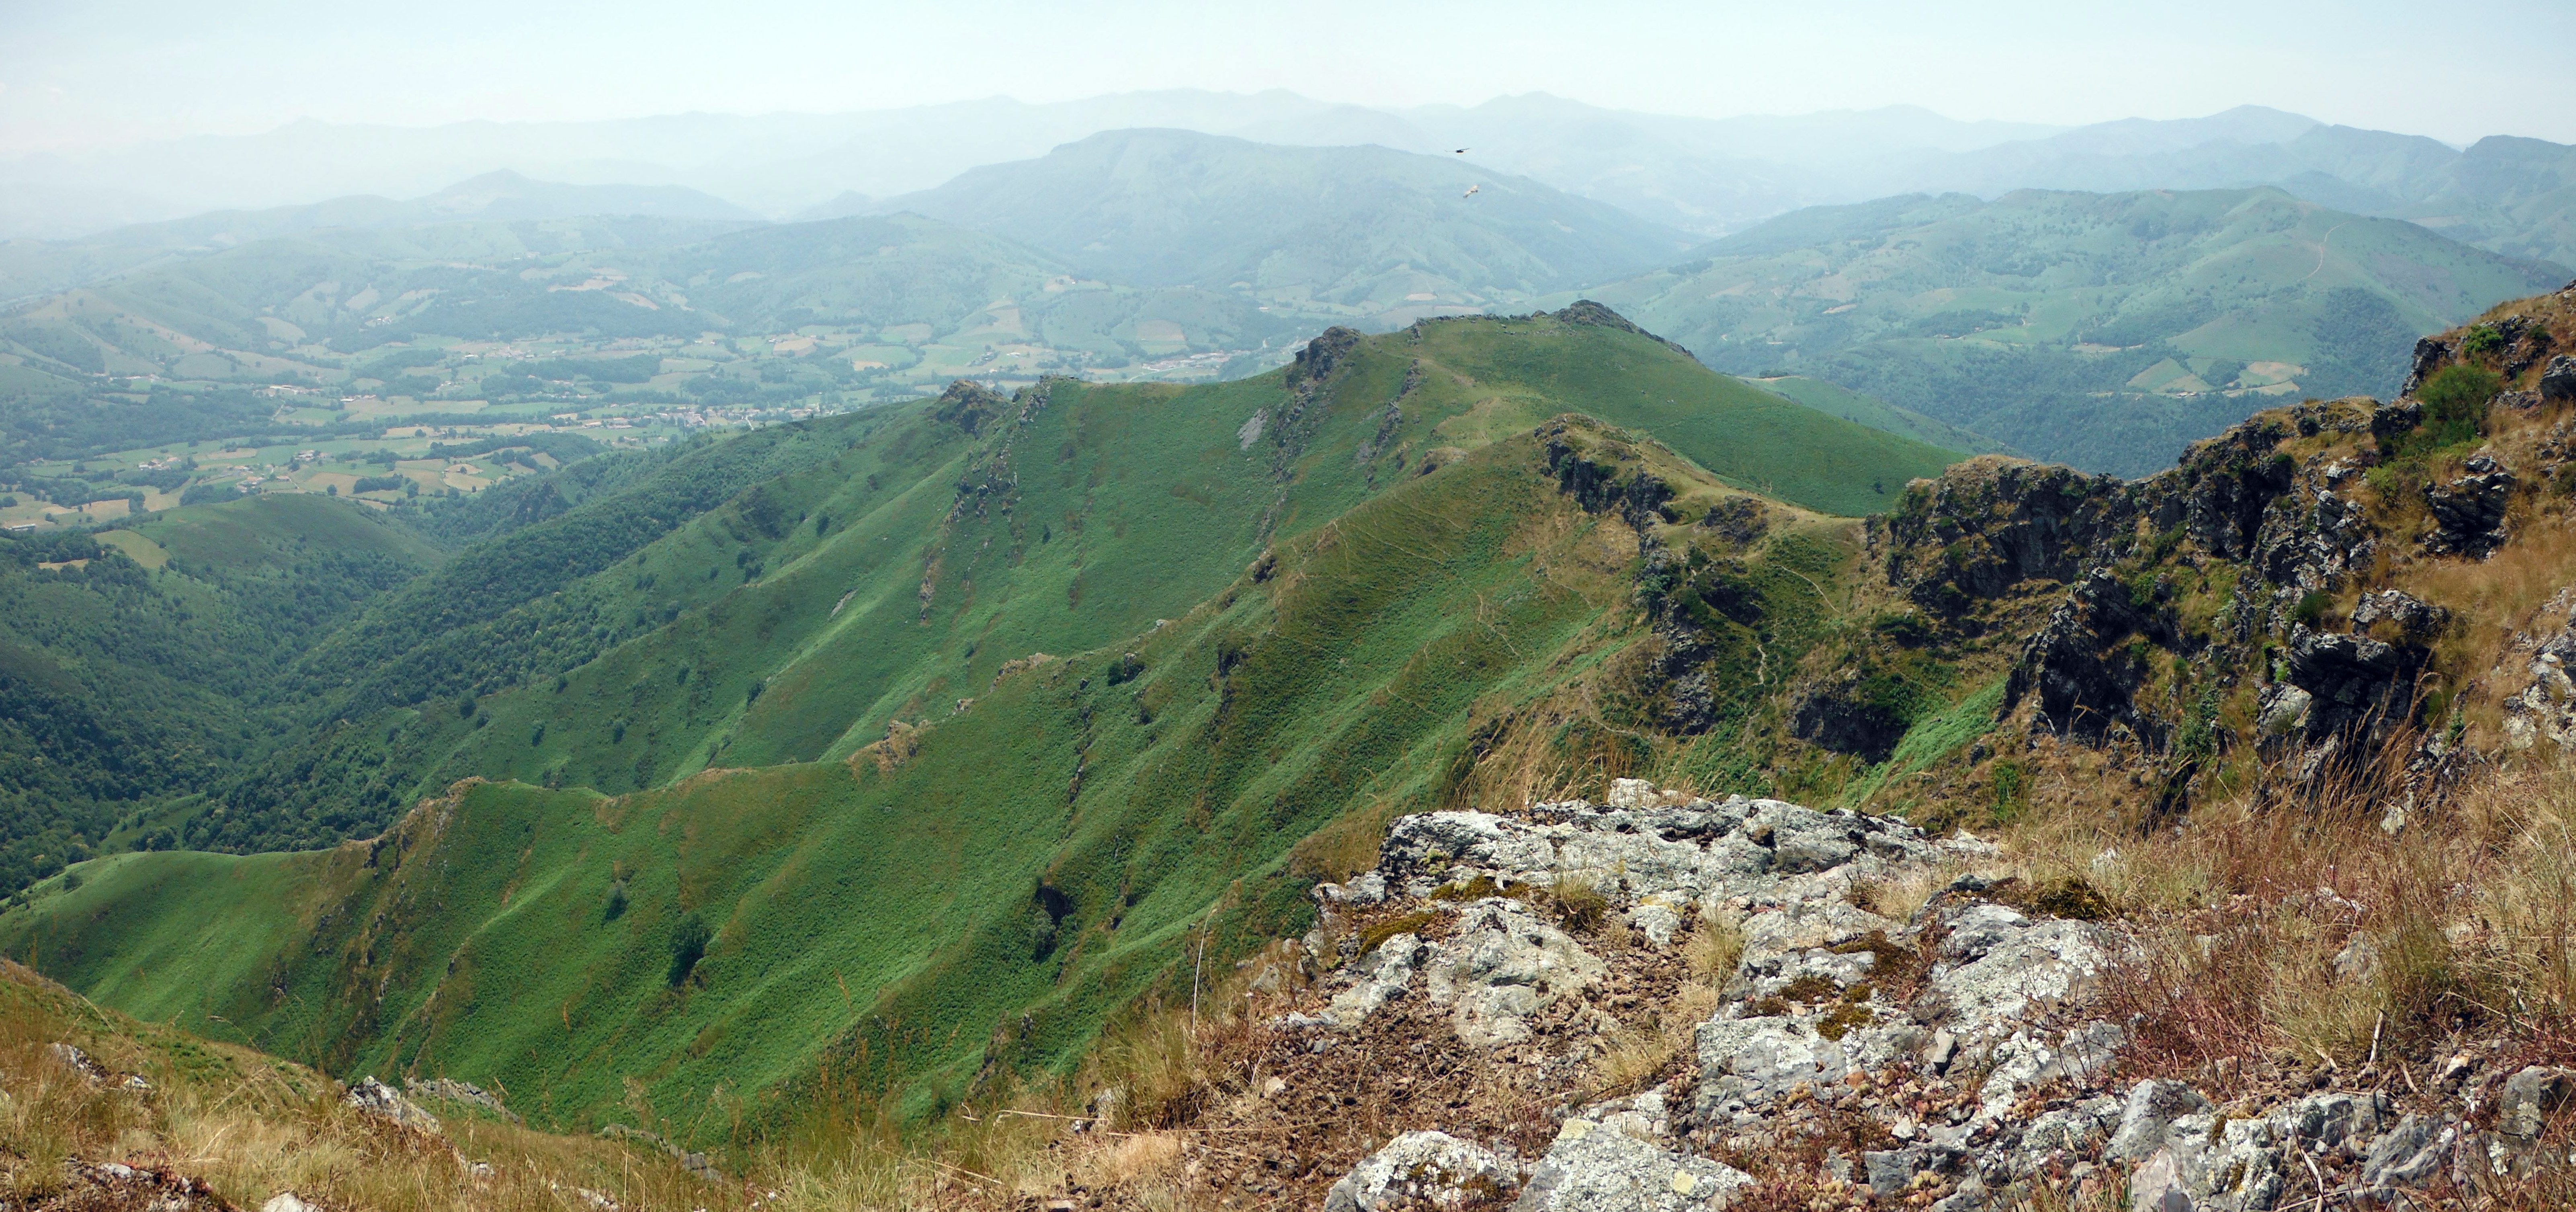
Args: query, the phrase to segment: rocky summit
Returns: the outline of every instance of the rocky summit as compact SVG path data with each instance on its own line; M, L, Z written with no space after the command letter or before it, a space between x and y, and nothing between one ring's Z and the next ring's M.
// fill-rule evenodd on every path
M1315 890L1321 922L1264 976L1316 973L1312 986L1261 1025L1276 1098L1338 1070L1337 1054L1366 1053L1364 1082L1446 1096L1404 1100L1405 1128L1328 1184L1320 1202L1332 1212L1505 1206L1535 1212L1724 1208L1762 1195L1755 1177L1813 1165L1817 1194L1950 1211L2016 1206L2038 1186L2108 1199L2124 1183L2135 1212L2248 1212L2369 1199L2399 1207L2433 1179L2510 1178L2534 1165L2541 1128L2576 1092L2576 1074L2458 1054L2427 1084L2394 1089L2329 1064L2275 1090L2202 1091L2191 1082L2123 1076L2124 1027L2098 996L2105 968L2134 958L2138 944L2080 880L2038 887L2000 871L1997 848L1964 835L1941 839L1888 819L1740 796L1715 801L1619 779L1605 804L1552 801L1516 815L1441 811L1398 820L1374 870ZM1664 1028L1688 1041L1626 1081L1599 1086L1605 1056L1637 1046L1636 1021L1689 999L1670 987L1686 956L1700 960L1715 991L1693 1021ZM1450 1079L1463 1067L1508 1075L1469 1091Z

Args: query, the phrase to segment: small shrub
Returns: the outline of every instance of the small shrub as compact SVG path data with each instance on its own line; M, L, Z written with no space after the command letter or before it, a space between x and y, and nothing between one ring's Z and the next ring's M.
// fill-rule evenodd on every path
M696 913L684 915L674 928L670 941L671 961L667 976L668 984L676 988L688 979L704 956L712 938L712 931Z
M1548 888L1548 900L1561 927L1570 930L1586 930L1598 926L1606 917L1609 906L1607 899L1591 879L1585 877L1560 875Z
M1437 920L1438 914L1430 911L1420 911L1384 920L1372 926L1362 933L1356 954L1364 956L1387 940L1401 934L1417 934Z
M603 910L603 922L612 922L621 917L628 907L628 900L625 881L620 880L613 882Z
M1444 884L1432 893L1432 899L1443 901L1470 901L1505 895L1502 889L1491 876L1480 874L1465 883Z
M2485 431L2485 418L2490 404L2503 388L2503 378L2489 369L2457 363L2437 371L2419 389L2416 396L2423 406L2423 418L2417 430L2404 443L2405 452L2417 453L2475 442Z
M2296 623L2316 628L2325 620L2334 602L2333 594L2322 591L2315 591L2304 595L2292 609L2291 618Z

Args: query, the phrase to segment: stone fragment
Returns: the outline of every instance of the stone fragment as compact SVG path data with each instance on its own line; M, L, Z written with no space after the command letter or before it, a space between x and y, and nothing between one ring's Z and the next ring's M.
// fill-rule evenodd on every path
M2122 1161L2138 1161L2164 1148L2167 1129L2178 1117L2211 1110L2211 1103L2187 1085L2176 1081L2148 1079L2138 1082L2131 1090L2124 1105L2120 1120L2107 1151L2107 1157Z
M1325 1212L1372 1212L1420 1203L1435 1207L1455 1207L1473 1200L1489 1205L1513 1186L1513 1168L1489 1150L1437 1131L1406 1132L1365 1159L1328 1190L1323 1205Z
M437 1118L373 1076L368 1076L350 1087L344 1099L344 1104L365 1113L383 1118L403 1127L434 1134L441 1132L441 1124Z
M2576 1098L2576 1077L2564 1069L2530 1066L2507 1079L2498 1107L2496 1130L2504 1136L2521 1140L2536 1139L2546 1127L2551 1116Z
M1753 1177L1724 1163L1678 1155L1614 1128L1578 1118L1568 1120L1534 1171L1513 1212L1691 1212L1724 1208L1738 1192L1754 1183Z
M2457 1132L2439 1119L2410 1113L2372 1142L2363 1159L2362 1185L2375 1191L2416 1184L2436 1173Z

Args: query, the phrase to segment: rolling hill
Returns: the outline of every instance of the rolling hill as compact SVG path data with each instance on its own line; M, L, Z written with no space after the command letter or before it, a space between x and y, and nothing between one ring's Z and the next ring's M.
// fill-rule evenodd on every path
M2477 251L2409 223L2331 211L2273 189L2099 195L2024 191L1987 203L1968 195L1912 196L1793 213L1704 247L1696 258L1595 292L1729 373L1816 376L1988 436L2033 455L2134 476L2162 466L2183 446L2278 400L2393 391L2413 341L2503 300L2566 281L2569 269Z
M1176 130L1128 130L1103 133L1056 149L1041 159L972 169L937 189L886 200L880 210L908 210L1012 238L1055 255L1086 275L1145 286L1186 285L1247 291L1262 301L1393 324L1448 310L1505 311L1538 294L1592 283L1666 260L1687 246L1687 238L1612 207L1458 161L1370 147L1286 147Z
M1549 317L1432 320L1376 337L1334 329L1279 373L1189 389L1047 381L1008 400L964 383L941 399L768 429L680 454L627 484L468 548L311 647L280 683L309 698L300 745L152 822L203 848L291 844L354 809L387 839L287 854L134 853L89 865L69 895L105 911L79 933L45 928L42 963L110 1004L341 1067L472 1073L542 1095L548 1121L587 1124L617 1108L632 1077L659 1103L737 1090L746 1123L829 1063L850 1080L937 1103L929 1078L994 1061L1059 1068L1137 997L1168 993L1172 961L1193 938L1246 939L1293 919L1342 822L1477 793L1460 759L1516 729L1555 735L1533 759L1579 766L1621 753L1617 717L1672 719L1703 764L1748 769L1781 722L1759 687L1822 637L1826 588L1853 568L1858 522L1958 456L1834 418L1734 381L1588 303ZM1561 711L1517 712L1647 658L1657 633L1634 612L1640 526L1726 556L1689 573L1718 578L1743 630L1723 650L1745 669L1684 698ZM671 941L687 919L709 927L705 958L675 967ZM947 1025L1016 1022L997 1040Z
M224 792L230 815L191 821L192 842L230 849L272 847L312 835L321 816L354 801L383 811L468 774L622 791L661 785L704 768L829 759L882 736L890 721L930 718L1028 653L1089 651L1192 608L1257 556L1269 534L1315 524L1390 481L1574 409L1640 428L1735 485L1829 514L1869 513L1960 454L1849 423L1715 374L1594 306L1547 318L1437 321L1357 342L1330 406L1366 432L1317 449L1298 415L1319 406L1278 375L1177 390L1045 381L1035 407L961 385L939 400L759 432L682 455L635 484L513 531L458 556L306 654L295 676L338 726L319 729ZM957 540L961 511L989 513L1010 502L1007 539ZM1039 472L1024 453L994 464L992 426L1024 409L1035 419L1004 426L1014 447L1052 452ZM1264 473L1218 470L1250 459ZM504 495L546 492L533 480Z

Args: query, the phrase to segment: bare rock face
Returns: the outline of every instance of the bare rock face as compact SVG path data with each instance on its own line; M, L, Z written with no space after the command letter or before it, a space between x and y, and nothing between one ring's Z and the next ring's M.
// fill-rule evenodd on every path
M1582 1118L1570 1118L1534 1170L1527 1187L1513 1207L1516 1212L1695 1212L1726 1207L1739 1191L1754 1184L1752 1176L1721 1162L1673 1153L1620 1127Z
M1436 1131L1416 1131L1403 1134L1366 1159L1330 1188L1323 1205L1325 1212L1374 1212L1401 1207L1455 1207L1474 1199L1481 1206L1491 1206L1494 1197L1515 1187L1514 1168L1491 1151Z
M2424 538L2425 548L2435 554L2483 558L2505 542L2504 519L2518 478L2489 455L2482 452L2467 459L2463 469L2469 473L2440 485L2427 485L2424 490L2426 504L2436 520L2435 529Z
M343 1100L346 1105L367 1114L379 1117L405 1128L436 1134L442 1131L441 1123L436 1117L376 1078L369 1076L351 1086Z
M1628 964L1688 931L1726 920L1742 947L1672 1076L1607 1098L1567 1088L1553 1139L1535 1159L1428 1131L1406 1132L1335 1185L1331 1209L1513 1202L1519 1212L1721 1209L1760 1190L1772 1172L1748 1161L1819 1131L1870 1143L1822 1163L1850 1197L1950 1212L2013 1206L2023 1194L2085 1178L2155 1212L2279 1212L2324 1176L2336 1199L2399 1206L2445 1176L2511 1181L2529 1171L2576 1097L2576 1072L2539 1067L2483 1074L2465 1054L2428 1083L2451 1098L2400 1103L2384 1081L2377 1090L2304 1089L2217 1106L2188 1080L2111 1081L2128 1030L2096 1003L2102 975L2137 952L2129 932L2071 900L1963 873L1907 915L1875 913L1858 889L1975 865L1995 852L1970 838L1936 840L1899 821L1738 797L1716 802L1622 782L1611 806L1565 800L1515 815L1444 811L1398 820L1376 870L1317 896L1332 907L1383 895L1371 911L1425 924L1385 940L1324 979L1331 1016L1285 1015L1277 1025L1323 1038L1352 1029L1369 1007L1417 997L1444 1008L1454 1043L1490 1065L1524 1064L1590 1029ZM1608 947L1540 911L1557 883L1579 879L1622 921L1659 920L1669 934ZM2363 669L2377 659L2347 636L2313 643ZM2318 680L2317 704L2337 703L2335 685Z
M2538 381L2538 392L2543 399L2552 401L2576 399L2576 357L2560 354L2551 358Z

